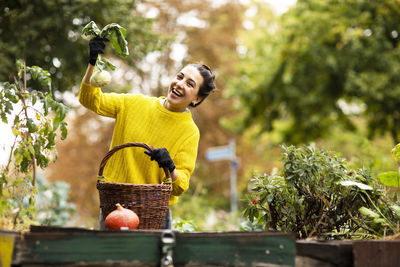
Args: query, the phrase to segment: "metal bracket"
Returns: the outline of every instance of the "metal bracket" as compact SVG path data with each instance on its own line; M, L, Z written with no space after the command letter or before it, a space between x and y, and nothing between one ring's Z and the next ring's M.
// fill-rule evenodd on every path
M172 255L173 251L173 247L174 247L176 242L174 233L172 230L168 229L169 230L164 230L161 235L162 255L161 261L160 264L161 267L173 267L173 259Z

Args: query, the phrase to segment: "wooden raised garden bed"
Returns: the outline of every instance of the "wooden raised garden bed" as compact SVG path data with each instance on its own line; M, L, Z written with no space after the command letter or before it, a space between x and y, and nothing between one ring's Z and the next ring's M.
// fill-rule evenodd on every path
M60 266L68 267L73 266L107 267L112 266L166 266L171 262L175 267L182 266L253 266L276 267L281 266L312 267L385 267L400 266L400 240L378 240L332 241L295 240L294 235L276 232L207 232L185 233L155 230L113 231L102 231L77 228L45 227L32 226L30 232L24 233L9 231L0 231L0 265L4 267L12 266L17 267Z
M12 258L12 266L119 266L158 266L171 255L173 266L295 266L296 245L293 236L288 234L263 232L205 232L193 233L165 232L160 230L110 231L102 231L73 228L39 227L32 227L29 233L11 235L14 240L12 254L6 257ZM0 232L1 236L10 236L9 232Z

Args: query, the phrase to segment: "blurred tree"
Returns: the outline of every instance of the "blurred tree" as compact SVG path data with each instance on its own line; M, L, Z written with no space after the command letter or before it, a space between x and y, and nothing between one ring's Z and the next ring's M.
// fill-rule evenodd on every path
M400 114L398 108L400 101L400 51L398 42L400 29L400 2L391 0L369 1L362 0L338 1L299 0L296 5L281 17L277 23L254 25L262 35L254 34L247 34L247 50L238 68L239 77L232 85L230 95L241 100L237 107L240 115L229 125L240 133L252 125L262 133L276 128L279 120L286 121L284 125L280 122L279 127L284 127L284 140L291 143L299 143L309 141L325 135L336 124L340 123L348 129L355 129L350 115L364 115L368 123L369 137L390 132L394 142L400 142ZM349 109L356 106L356 110Z
M80 37L81 30L89 21L94 20L101 28L112 22L116 22L127 29L127 39L131 56L123 62L137 68L137 62L144 58L149 52L162 49L165 39L154 33L152 29L152 20L144 17L136 11L136 1L111 0L99 1L83 1L77 0L67 1L63 0L59 1L46 0L40 1L16 0L6 0L0 2L0 55L2 59L0 63L0 80L10 80L9 74L14 72L16 58L23 58L28 65L39 65L51 72L55 91L70 91L72 86L80 83L86 66L88 49L88 42Z

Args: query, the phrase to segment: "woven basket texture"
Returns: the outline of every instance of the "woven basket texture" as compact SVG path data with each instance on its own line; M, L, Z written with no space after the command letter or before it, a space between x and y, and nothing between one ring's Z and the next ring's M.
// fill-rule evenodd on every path
M139 219L139 224L138 229L147 229L155 230L161 228L165 218L169 205L169 201L172 188L172 184L145 184L117 183L99 181L97 183L97 188L99 192L100 202L100 207L102 211L103 219L105 219L109 213L116 209L116 204L118 203L125 208L130 209L138 215ZM118 150L128 147L141 147L151 151L155 148L151 146L143 143L126 143L115 147L108 152L103 159L100 165L98 176L103 178L103 170L109 158ZM167 178L171 178L170 172L167 168L163 168Z
M100 200L100 206L104 220L109 213L116 209L116 204L119 203L125 208L133 210L139 217L139 221L140 221L138 229L160 229L165 218L169 205L169 201L171 190L171 186L167 184L135 184L99 182L97 184L97 188L99 192Z

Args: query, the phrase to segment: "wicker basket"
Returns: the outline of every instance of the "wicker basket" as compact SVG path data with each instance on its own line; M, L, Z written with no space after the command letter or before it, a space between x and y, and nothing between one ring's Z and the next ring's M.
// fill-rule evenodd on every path
M110 212L116 209L116 204L119 203L124 207L133 210L139 217L140 223L138 229L160 229L165 218L169 205L169 200L172 189L172 184L144 184L116 183L97 181L97 187L100 198L100 207L102 211L103 218L105 219ZM105 156L101 162L98 175L103 178L103 170L109 158L117 151L123 148L130 147L141 147L151 151L155 148L144 143L125 143L111 149ZM163 168L167 179L172 177L171 176L168 168Z

